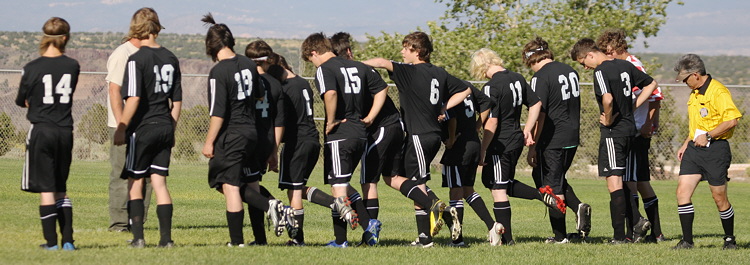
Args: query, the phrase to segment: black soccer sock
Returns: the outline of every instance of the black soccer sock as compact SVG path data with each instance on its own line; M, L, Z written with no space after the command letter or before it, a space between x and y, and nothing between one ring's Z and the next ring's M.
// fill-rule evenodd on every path
M253 233L255 239L255 243L262 245L267 244L266 232L264 224L265 220L264 212L262 210L254 208L249 208L248 213L250 220Z
M719 211L723 229L724 229L725 235L729 236L733 236L734 234L734 213L733 206L730 205L728 209L723 211Z
M623 189L626 197L625 204L625 227L626 233L625 231L626 238L634 239L634 226L640 219L634 214L638 211L634 207L632 203L632 195L626 184L624 182Z
M415 209L415 217L417 225L418 235L418 242L424 245L428 244L432 242L432 238L430 228L430 218L428 212L425 210L419 209Z
M564 190L565 201L566 205L575 213L577 213L580 205L581 201L577 196L572 187L572 186L568 185L566 180L564 184L564 186L565 192Z
M660 223L659 213L658 206L658 198L656 196L648 198L643 198L644 209L646 213L648 218L652 225L651 227L652 235L658 236L662 234Z
M259 185L259 193L263 196L269 199L275 199L275 197L271 194L269 190L262 185Z
M251 188L246 185L242 185L240 188L240 192L242 199L242 201L246 203L250 206L263 211L263 212L267 212L269 209L269 198L262 195L257 191Z
M56 225L58 217L58 213L55 205L39 205L39 211L42 228L43 235L47 245L49 247L57 245L57 238Z
M229 234L231 244L234 245L244 244L243 228L244 218L244 209L238 212L231 212L227 211L226 216Z
M614 233L614 240L625 240L625 232L624 228L625 214L626 211L625 206L626 200L624 190L620 189L610 193L611 198L610 203L611 220Z
M555 241L560 242L566 238L566 230L565 215L556 209L548 209L549 213L549 218L550 222L554 235Z
M333 227L335 239L335 243L340 245L347 241L347 224L345 220L341 219L339 214L337 210L332 210L332 217Z
M485 224L488 230L492 228L494 224L495 220L491 216L482 198L478 193L475 192L470 195L466 197L466 201L475 212L478 216Z
M72 243L74 242L73 235L73 222L72 201L68 198L64 198L56 201L57 212L58 216L57 215L58 222L62 236L62 242L64 243L68 242Z
M497 221L502 224L505 229L505 233L502 236L502 242L509 242L512 238L512 227L511 220L512 214L511 205L509 201L504 202L493 202L493 208ZM488 230L493 228L491 226Z
M403 195L413 200L416 204L420 206L424 209L429 209L432 205L432 201L422 190L417 187L416 182L411 180L405 180L402 184L399 190Z
M295 209L294 212L294 218L297 222L298 226L298 230L296 235L294 239L295 239L298 244L304 244L304 228L303 230L304 222L304 209Z
M509 186L507 190L508 196L530 200L536 199L542 201L542 197L538 190L523 183L519 181L515 180L511 180Z
M138 199L134 200L128 200L128 213L131 227L131 231L133 235L133 239L136 240L140 239L144 239L143 222L144 208L144 204L143 199Z
M689 204L678 205L678 212L682 230L683 235L681 239L687 242L693 244L693 236L692 232L694 217L694 208L692 203L687 203Z
M428 196L432 201L439 200L439 198L429 187L425 185L426 191L426 192Z
M173 204L164 204L160 205L157 205L157 216L159 220L160 241L159 245L164 245L172 241L171 234L172 223L173 211ZM244 217L244 211L240 216ZM241 228L240 233L241 235Z
M309 187L306 196L308 196L304 199L306 199L311 202L322 206L328 208L330 208L332 203L334 203L335 198L332 196L314 187Z
M364 203L367 209L368 214L369 214L371 219L378 219L379 211L379 200L378 198L374 198L372 199L368 199L364 200Z
M450 200L450 205L456 209L459 221L459 223L463 224L464 216L464 205L463 200ZM462 242L464 241L462 232L458 238L458 239L453 242L455 243ZM445 217L447 215L450 216L450 214L444 214ZM452 225L452 221L451 223L447 223Z
M370 219L366 206L364 204L360 194L358 192L354 192L348 196L350 201L353 208L357 214L359 225L363 228L361 229L366 229L369 223Z

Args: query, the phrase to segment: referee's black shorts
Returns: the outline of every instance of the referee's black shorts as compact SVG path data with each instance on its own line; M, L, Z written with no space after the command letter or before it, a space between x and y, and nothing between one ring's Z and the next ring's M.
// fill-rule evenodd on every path
M679 175L701 174L702 180L706 180L712 186L718 186L725 185L728 180L728 171L732 158L730 146L727 140L715 140L710 143L709 147L696 147L693 141L689 142L687 148L684 153L681 162Z
M66 183L72 158L73 137L72 128L68 127L61 127L51 124L38 123L31 125L26 140L26 158L23 169L21 190L38 193L41 192L66 192Z

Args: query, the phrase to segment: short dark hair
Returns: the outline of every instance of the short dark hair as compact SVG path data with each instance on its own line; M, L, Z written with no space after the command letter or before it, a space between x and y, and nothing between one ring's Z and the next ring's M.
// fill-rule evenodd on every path
M333 53L339 57L349 59L347 52L347 50L351 50L351 34L344 32L339 32L335 34L330 38Z
M258 58L271 56L274 52L270 45L263 40L259 39L249 43L246 47L245 52L245 56L251 59L258 59Z
M407 47L414 51L418 51L418 57L419 59L429 63L430 61L430 56L433 51L433 47L430 39L428 34L422 32L416 31L418 32L413 32L405 36L402 42L402 47Z
M226 47L234 52L233 48L235 44L235 40L233 37L233 35L227 25L223 24L217 24L214 19L211 13L207 13L201 20L203 22L207 25L210 25L206 35L205 43L206 47L206 54L210 56L214 62L218 60L217 55L220 50Z
M628 45L626 39L625 31L622 29L607 29L599 36L595 44L606 53L613 52L623 53L627 51ZM609 46L613 50L608 49Z
M575 43L570 52L570 56L572 60L576 61L581 58L585 57L586 54L590 52L602 52L602 51L591 38L584 38Z
M537 36L536 38L527 43L524 47L522 51L522 56L524 64L528 67L546 59L554 60L554 56L553 52L549 48L548 43L540 37Z
M321 32L317 32L319 33L314 33L308 36L303 42L301 46L301 53L302 57L305 61L309 61L309 57L311 57L313 51L319 54L328 52L332 52L332 46L330 40Z

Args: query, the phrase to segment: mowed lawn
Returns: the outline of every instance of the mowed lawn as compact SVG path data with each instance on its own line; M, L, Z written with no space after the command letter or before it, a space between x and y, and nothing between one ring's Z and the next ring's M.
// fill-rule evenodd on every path
M559 245L543 244L544 239L552 234L545 208L540 202L512 199L515 246L490 247L486 242L486 227L467 204L463 235L471 247L460 249L443 246L450 238L446 229L434 240L440 245L430 249L412 248L407 245L417 237L411 201L381 183L381 201L380 219L383 223L380 246L374 247L356 247L345 249L330 249L321 246L333 238L330 210L306 202L305 231L307 247L288 247L283 244L289 239L284 235L278 238L268 232L269 247L226 248L228 237L223 196L207 187L206 166L172 165L168 182L174 202L173 238L178 246L172 249L154 248L159 238L154 205L150 209L146 225L147 249L129 249L127 241L131 234L108 232L107 190L109 162L90 162L74 161L67 189L74 205L74 226L77 252L43 251L37 247L43 240L38 213L39 195L20 191L21 160L0 159L0 199L3 209L0 215L0 264L207 264L254 263L267 264L497 264L605 264L702 263L745 263L750 255L747 235L750 231L750 184L730 182L729 194L736 213L736 231L740 251L722 251L722 232L719 216L705 182L695 193L696 218L694 227L696 249L678 252L669 248L676 244L681 234L674 195L676 181L654 181L653 185L659 195L663 231L671 241L658 244L609 245L605 243L612 235L609 211L609 197L602 179L570 179L581 199L593 206L593 229L591 243ZM277 186L277 174L271 172L262 182L274 195L287 201ZM439 171L433 173L432 187L440 197L447 199L447 189L439 187ZM321 171L317 169L311 179L311 184L329 192L329 187L322 185ZM491 210L491 198L488 191L477 182L477 189ZM350 243L359 242L362 229L349 233ZM254 238L246 216L245 239L250 242ZM568 232L574 232L574 215L568 214ZM528 176L519 176L520 181L533 183Z

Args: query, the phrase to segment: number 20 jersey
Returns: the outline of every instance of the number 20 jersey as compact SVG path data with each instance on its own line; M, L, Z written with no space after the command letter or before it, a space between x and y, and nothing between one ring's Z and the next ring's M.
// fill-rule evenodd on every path
M57 57L40 57L30 62L24 66L16 104L20 106L24 106L28 100L29 108L26 118L33 124L42 123L53 124L62 127L73 127L73 120L71 114L73 91L74 93L77 84L80 67L77 61L66 56L62 55Z
M138 108L128 127L128 132L132 132L142 124L152 123L167 124L172 124L171 109L171 102L182 101L181 74L178 60L174 54L164 47L154 48L143 46L137 52L130 56L126 66L121 93L124 99L131 97L140 97Z
M575 146L579 145L580 112L580 98L579 77L577 72L571 67L565 64L554 61L545 65L538 71L534 75L531 80L531 87L542 103L542 111L546 113L546 117L541 134L538 141L540 147L552 149L558 149Z

